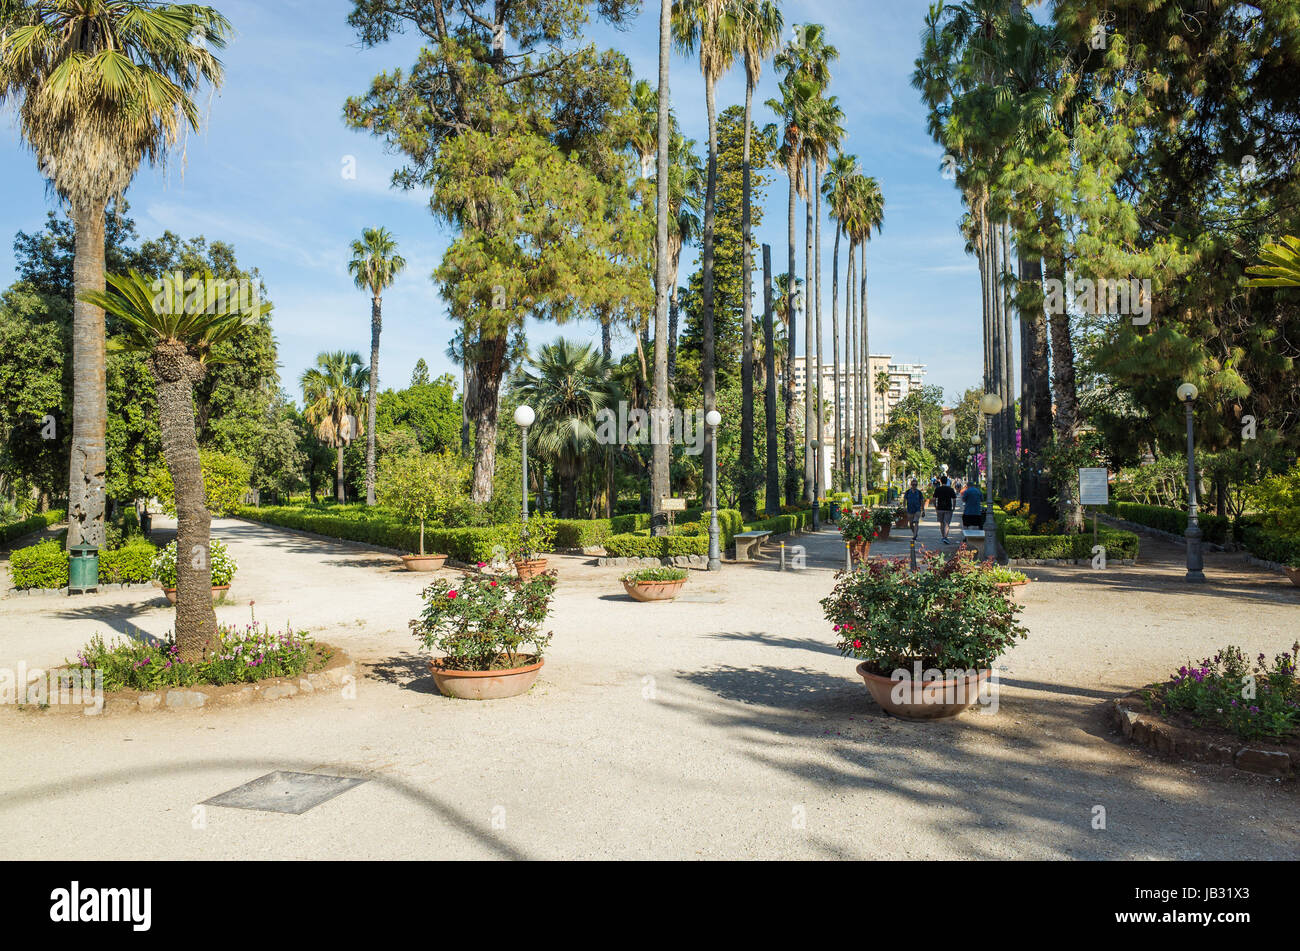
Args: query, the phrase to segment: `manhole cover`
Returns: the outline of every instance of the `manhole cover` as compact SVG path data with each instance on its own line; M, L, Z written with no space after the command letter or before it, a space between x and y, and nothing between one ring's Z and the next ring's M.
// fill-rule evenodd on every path
M366 779L278 770L209 799L203 804L225 807L299 815L366 781Z

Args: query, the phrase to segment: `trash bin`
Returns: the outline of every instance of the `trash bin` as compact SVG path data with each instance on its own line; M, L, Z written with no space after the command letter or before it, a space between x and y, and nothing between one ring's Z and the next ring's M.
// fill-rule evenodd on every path
M840 506L838 501L833 501L829 502L830 508L829 520L832 522L837 522L840 514Z
M98 549L93 545L82 543L69 548L69 581L68 594L93 592L97 591L98 577Z

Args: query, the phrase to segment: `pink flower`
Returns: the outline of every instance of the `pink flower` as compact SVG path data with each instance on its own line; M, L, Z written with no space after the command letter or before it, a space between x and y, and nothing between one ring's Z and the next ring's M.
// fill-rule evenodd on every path
M861 640L854 640L853 645L855 649L861 649Z
M476 567L481 568L486 567L487 563L483 562L478 562Z
M451 590L448 594L449 599L454 599L458 596L458 592L455 590Z
M492 581L489 583L491 587L496 587L498 583L496 581Z

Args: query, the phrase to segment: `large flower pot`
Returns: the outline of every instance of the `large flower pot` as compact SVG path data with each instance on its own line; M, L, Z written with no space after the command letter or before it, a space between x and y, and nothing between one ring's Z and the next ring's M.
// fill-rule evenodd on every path
M538 658L534 663L508 670L478 671L444 670L439 660L430 661L430 666L436 686L444 696L469 700L487 700L502 699L517 696L528 691L538 679L544 660Z
M1288 567L1284 569L1288 577L1293 585L1300 586L1300 568L1292 568Z
M868 670L866 661L857 666L857 671L864 680L871 697L887 712L902 719L923 720L948 718L958 715L979 702L981 684L991 676L991 670L985 669L952 679L943 681L915 682L911 680L896 681Z
M519 579L527 581L546 571L547 559L532 559L530 560L516 560L514 563Z
M405 554L401 556L406 570L421 572L437 571L443 567L448 556L444 554L427 554L423 555L413 554Z
M896 519L893 527L901 530L910 528L910 522L906 515Z
M229 590L229 585L215 586L211 587L212 599L215 602L221 600ZM176 589L163 587L164 592L170 603L176 604Z
M892 527L892 526L888 524L878 528L878 539L883 541L889 539Z
M1030 581L1028 580L1016 582L997 583L996 587L1005 594L1013 601L1018 604L1024 604L1024 596L1025 590Z
M868 558L872 544L871 540L853 540L849 542L850 553L853 563L865 562Z
M630 597L639 602L670 601L676 598L687 579L678 581L643 581L637 582L623 581L624 588Z

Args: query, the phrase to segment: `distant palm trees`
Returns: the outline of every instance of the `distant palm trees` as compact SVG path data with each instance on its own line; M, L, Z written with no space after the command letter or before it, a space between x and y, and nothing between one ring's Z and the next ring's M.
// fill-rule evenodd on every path
M662 505L669 492L669 447L662 431L669 406L668 354L669 256L669 175L658 173L656 184L656 248L654 342L654 377L651 412L654 417L652 446L650 506L652 519L652 533L665 536L668 530L667 517ZM658 85L656 99L658 125L656 138L657 148L657 170L668 168L670 155L669 74L672 39L672 0L660 0Z
M615 409L624 392L613 376L614 364L589 344L581 345L560 338L555 343L543 346L527 361L530 368L520 372L513 388L516 395L536 411L536 421L530 432L530 440L538 455L552 464L560 490L560 513L562 517L577 518L577 485L585 467L602 449L597 437L597 414L604 409Z
M359 354L354 352L336 351L318 354L316 367L306 370L301 377L304 403L304 416L309 425L315 427L318 438L337 452L336 485L336 501L341 504L346 501L344 475L344 450L361 432L365 426L358 418L362 403L362 390L369 374Z
M375 423L377 399L379 348L382 325L382 294L393 282L406 265L405 259L396 253L397 245L392 235L385 228L368 228L363 230L362 238L351 243L352 257L348 267L357 287L371 293L371 343L367 407L366 504L370 506L376 505L375 492Z
M214 313L187 307L186 283L167 280L160 292L152 279L133 271L128 275L107 275L112 291L84 291L87 302L119 318L124 326L126 346L147 353L146 363L155 381L163 456L174 484L177 519L176 642L182 661L203 660L217 638L217 625L211 597L210 524L195 426L194 387L204 376L212 349L267 313L272 305L257 303L245 310L224 308ZM211 273L206 275L209 287L213 280Z
M223 69L211 49L222 49L230 24L212 8L195 4L160 4L138 0L45 0L39 3L0 3L0 101L21 99L17 113L22 134L55 191L69 203L75 228L74 303L72 334L73 400L67 543L104 546L107 399L104 313L92 293L104 291L105 212L109 199L126 191L143 160L159 162L186 128L198 130L200 113L194 99L202 84L220 85Z

